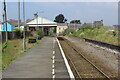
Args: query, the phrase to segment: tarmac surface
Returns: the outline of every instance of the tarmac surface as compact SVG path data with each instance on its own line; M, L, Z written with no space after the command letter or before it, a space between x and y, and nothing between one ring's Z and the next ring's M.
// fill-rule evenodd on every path
M57 78L69 78L69 75L65 64L59 48L55 38L53 37L44 37L40 43L39 43L33 47L27 52L9 64L9 66L5 68L2 72L3 72L2 75L3 79L8 78L46 78L50 79Z

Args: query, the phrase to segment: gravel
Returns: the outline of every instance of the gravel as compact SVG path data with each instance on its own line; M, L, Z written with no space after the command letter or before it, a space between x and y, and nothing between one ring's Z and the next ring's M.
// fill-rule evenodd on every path
M82 48L80 49L84 49L82 50L88 53L84 54L87 58L90 58L88 59L92 61L102 69L100 70L106 71L107 74L110 75L117 77L118 75L118 53L115 52L110 50L110 52L108 49L104 48L102 48L99 46L86 42L82 39L75 37L64 37L75 44L76 46Z

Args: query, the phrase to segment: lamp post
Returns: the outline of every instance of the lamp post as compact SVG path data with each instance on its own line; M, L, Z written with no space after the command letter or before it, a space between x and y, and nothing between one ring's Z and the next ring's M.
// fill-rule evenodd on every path
M38 12L34 14L34 15L36 19L36 42L38 39Z

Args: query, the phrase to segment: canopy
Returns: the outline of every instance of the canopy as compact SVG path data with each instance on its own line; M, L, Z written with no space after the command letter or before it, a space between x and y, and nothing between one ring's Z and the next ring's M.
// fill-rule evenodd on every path
M57 23L46 19L44 18L38 17L33 20L27 23L27 25L34 27L38 25L39 26L57 26Z

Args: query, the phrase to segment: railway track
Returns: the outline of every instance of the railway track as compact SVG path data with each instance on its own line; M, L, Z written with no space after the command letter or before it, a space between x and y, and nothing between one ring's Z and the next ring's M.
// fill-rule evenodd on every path
M73 72L76 78L79 78L81 80L88 78L91 79L99 79L102 80L100 79L104 80L103 79L107 80L111 80L111 78L107 75L93 63L83 55L75 48L77 47L73 47L71 43L67 40L62 37L58 37L59 42L60 40L61 46L62 46L66 56L69 62L72 67Z

